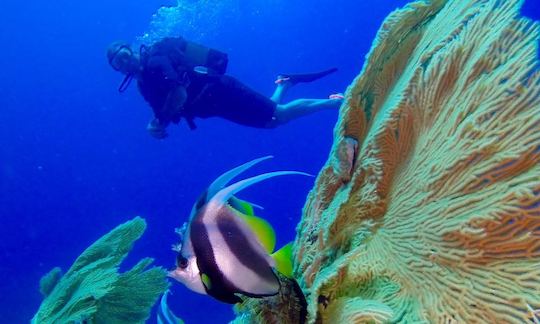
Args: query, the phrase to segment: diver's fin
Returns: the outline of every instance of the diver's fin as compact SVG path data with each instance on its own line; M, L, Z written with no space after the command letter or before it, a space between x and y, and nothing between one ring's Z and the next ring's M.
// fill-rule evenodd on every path
M276 242L276 237L275 232L272 226L265 220L261 218L254 215L248 215L237 211L237 215L244 220L244 221L256 236L261 244L269 254L274 250Z
M282 274L289 278L292 278L293 269L292 260L292 242L290 242L277 251L270 256L275 260L276 264L276 269Z
M333 68L318 72L302 74L280 74L278 77L278 81L281 80L291 83L293 85L299 83L309 83L324 77L337 71L337 68Z
M237 182L222 189L213 196L208 203L209 205L212 204L223 206L233 195L242 190L252 185L265 180L271 178L278 176L289 175L298 175L313 176L304 172L292 171L277 171L263 174L242 180Z
M234 178L248 169L261 162L268 159L272 158L274 156L265 156L248 162L243 164L228 171L221 175L210 184L207 191L207 200L210 200L211 198Z

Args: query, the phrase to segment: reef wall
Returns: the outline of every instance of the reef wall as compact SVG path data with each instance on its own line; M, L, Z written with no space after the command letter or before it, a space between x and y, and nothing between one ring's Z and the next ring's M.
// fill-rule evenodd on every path
M339 323L385 322L482 323L522 323L537 320L533 310L540 308L540 77L537 54L539 25L518 15L522 0L434 0L415 2L393 13L384 21L361 73L348 89L336 129L332 151L307 201L295 244L295 273L308 301L308 322Z

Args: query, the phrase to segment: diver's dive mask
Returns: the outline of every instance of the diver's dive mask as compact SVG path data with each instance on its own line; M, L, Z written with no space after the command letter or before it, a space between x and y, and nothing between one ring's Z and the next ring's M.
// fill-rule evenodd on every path
M128 45L121 45L109 57L109 63L113 69L117 71L121 71L121 64L126 64L129 59L133 56L133 52L130 46ZM123 51L128 54L121 54L122 51Z
M117 44L117 48L112 48L109 50L107 55L109 64L113 69L122 73L126 73L125 77L121 83L118 89L119 92L124 92L128 87L134 77L134 73L128 73L121 67L131 63L128 61L132 59L134 54L129 44L123 43Z

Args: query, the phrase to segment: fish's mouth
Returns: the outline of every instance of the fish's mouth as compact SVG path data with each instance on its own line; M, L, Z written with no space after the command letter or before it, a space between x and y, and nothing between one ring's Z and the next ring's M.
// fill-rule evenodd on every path
M172 278L176 280L180 280L178 278L177 269L176 267L176 269L168 271L167 273L167 277Z
M187 275L185 271L177 267L173 270L167 272L167 277L171 278L181 283L185 283L187 279L188 279L186 275Z

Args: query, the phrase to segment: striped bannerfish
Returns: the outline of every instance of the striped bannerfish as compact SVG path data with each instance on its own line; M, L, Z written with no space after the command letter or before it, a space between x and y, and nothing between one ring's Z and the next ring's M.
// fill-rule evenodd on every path
M256 183L276 176L287 175L310 175L306 173L293 171L281 171L267 173L242 180L227 186L232 179L256 164L272 157L268 156L248 162L225 173L216 179L200 197L193 207L189 221L179 233L182 237L181 243L174 248L178 252L176 268L167 274L197 293L209 295L223 302L234 304L242 301L238 294L250 297L260 297L276 295L280 289L280 282L274 271L278 271L286 276L292 276L292 263L291 259L292 247L290 243L278 251L272 254L275 244L275 233L269 223L254 215L252 205L232 195Z

